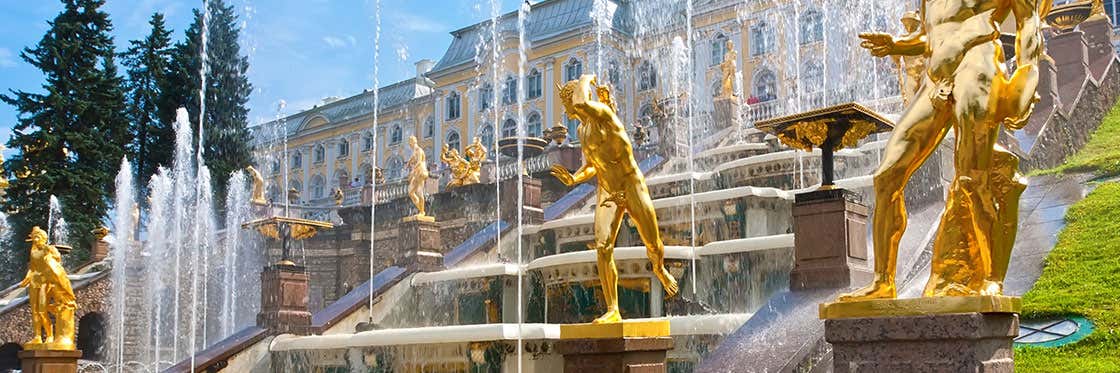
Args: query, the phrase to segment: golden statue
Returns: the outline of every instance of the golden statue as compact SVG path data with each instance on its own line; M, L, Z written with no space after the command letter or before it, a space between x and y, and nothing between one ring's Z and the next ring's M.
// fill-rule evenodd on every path
M476 183L478 182L482 163L488 159L488 152L486 146L482 143L480 138L476 136L473 138L473 142L466 147L463 154L469 161L471 178Z
M1021 129L1029 117L1037 98L1038 64L1044 52L1039 14L1049 0L947 0L934 3L923 1L920 31L897 37L881 33L861 34L862 46L878 57L893 55L927 57L929 66L918 92L896 125L874 177L876 199L873 226L876 277L871 286L840 297L841 301L897 297L895 278L898 245L906 226L903 190L910 177L936 148L951 126L956 132L955 157L956 175L950 187L947 204L934 245L930 279L923 293L927 296L1000 295L1016 232L1019 196L1025 187L1016 173L1018 159L1011 153L995 145L1001 125L1011 129ZM1016 71L1009 76L1004 65L999 26L1010 15L1016 22Z
M733 42L730 40L726 40L726 49L723 60L720 64L720 70L722 75L721 84L721 91L718 96L721 98L731 98L735 96L734 88L737 71L737 54L735 51Z
M923 80L926 70L926 57L923 55L893 55L892 57L899 69L899 78L900 94L903 100L903 104L907 105L912 101L914 96L918 91ZM903 38L921 32L921 20L917 11L909 11L903 14L901 19L905 32Z
M341 188L342 187L336 187L333 192L332 196L337 206L341 206L343 204L344 200L344 193Z
M251 197L251 203L258 205L267 205L268 203L265 197L264 186L265 182L259 171L250 165L245 167L246 171L252 179L253 183Z
M410 170L409 176L408 195L418 212L413 218L419 219L427 217L425 208L424 193L424 187L429 175L425 152L419 145L415 136L409 136L409 143L412 153L407 165Z
M440 159L451 168L452 180L448 183L448 187L457 187L465 185L475 184L480 182L481 163L485 161L487 153L479 138L475 136L474 143L467 146L464 153L469 159L464 157L459 153L458 149L452 149L444 143Z
M27 241L31 242L30 257L27 274L19 285L28 288L28 301L31 311L32 331L33 339L23 344L23 348L29 350L75 350L75 332L74 315L76 308L75 296L69 279L61 263L61 256L55 247L47 244L48 234L36 225L32 230Z
M561 101L569 118L578 119L580 123L577 132L582 145L584 163L574 174L560 165L554 165L550 173L567 186L578 184L597 177L597 199L594 221L594 242L587 245L598 252L598 272L607 310L605 314L594 320L594 323L611 323L621 321L618 303L618 274L613 255L614 245L624 214L628 213L646 248L653 272L659 279L669 298L678 293L678 284L664 265L664 245L661 239L655 210L643 175L634 157L631 144L625 128L613 110L606 104L591 100L591 85L595 84L595 75L582 75L578 81L573 80L558 88Z

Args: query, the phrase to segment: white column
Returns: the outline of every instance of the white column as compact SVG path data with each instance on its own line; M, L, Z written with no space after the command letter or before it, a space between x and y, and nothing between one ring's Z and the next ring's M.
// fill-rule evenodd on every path
M362 141L360 131L347 136L350 143L349 148L349 155L351 159L351 164L349 172L350 177L347 181L347 184L356 177L359 177L361 173L360 167L362 154L361 149Z
M434 149L437 154L442 149L443 139L443 124L445 111L441 110L446 101L442 95L442 92L437 91L433 93L433 104L432 102L433 110L432 115L434 120L433 143Z
M542 88L544 95L544 103L545 113L544 118L542 121L542 130L550 128L555 124L554 111L554 97L556 89L555 87L556 83L553 73L555 62L555 58L549 58L545 60L545 69L544 74L542 77Z
M304 201L308 200L309 195L309 184L311 168L311 165L314 160L313 157L313 152L314 144L310 145L305 145L300 148L301 156L301 163L303 171L300 194L300 199Z
M325 167L326 165L326 170L324 184L324 193L325 195L332 190L337 182L335 174L335 161L338 154L337 149L340 139L330 139L325 142L326 158Z

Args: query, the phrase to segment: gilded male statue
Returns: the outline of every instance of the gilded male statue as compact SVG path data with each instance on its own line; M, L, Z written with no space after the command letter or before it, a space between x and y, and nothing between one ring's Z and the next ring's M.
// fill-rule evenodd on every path
M924 296L1000 295L1016 230L1018 198L1024 187L1016 172L1018 160L1013 154L994 145L1002 126L1019 130L1026 122L1037 100L1038 64L1043 52L1039 13L1049 5L1047 0L922 0L920 11L920 31L896 37L881 33L861 33L862 46L878 57L893 55L926 57L929 64L918 92L896 125L874 177L876 200L873 225L876 278L870 286L839 298L843 301L896 297L897 293L895 279L898 245L906 226L903 190L910 177L935 149L951 126L956 132L955 157L956 176L950 187L947 204L934 245L931 275ZM1012 75L1007 73L1000 40L1000 26L1007 17L1013 17L1017 31L1015 40L1016 70Z
M70 281L61 263L61 256L55 247L47 244L48 234L37 226L33 228L27 241L31 242L30 255L27 274L19 285L28 289L28 302L31 310L32 332L33 338L23 345L24 349L74 350L75 343L74 313L76 309L76 300Z
M264 186L265 181L260 172L250 165L245 167L246 171L252 179L251 203L259 205L265 205L269 202L265 199Z
M664 265L664 245L660 236L656 214L643 174L634 157L631 144L625 128L613 109L608 105L591 99L592 85L596 85L594 75L582 75L579 80L570 81L558 88L561 101L569 118L581 121L576 133L581 141L584 163L574 174L559 164L552 167L551 174L569 187L597 177L597 200L594 215L594 242L587 245L598 252L598 273L607 309L605 314L592 322L597 323L621 322L617 289L618 275L613 253L615 242L624 214L629 214L647 250L647 255L652 265L652 271L670 298L678 293L678 283Z
M735 96L734 87L737 71L737 54L734 48L734 44L731 40L727 40L726 43L724 56L723 60L720 64L721 78L721 91L718 97L725 98L731 98Z
M408 169L410 170L408 178L408 195L418 212L415 217L419 218L426 217L424 194L424 186L429 176L429 172L427 166L426 155L423 149L419 145L415 136L409 136L409 146L412 153L407 165Z

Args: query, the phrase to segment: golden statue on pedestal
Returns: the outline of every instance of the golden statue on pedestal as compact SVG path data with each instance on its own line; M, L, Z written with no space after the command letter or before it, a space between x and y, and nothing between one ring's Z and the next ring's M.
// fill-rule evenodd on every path
M32 339L22 345L25 350L75 350L75 332L74 315L76 308L76 299L69 279L61 263L61 255L55 247L47 244L48 234L36 225L32 230L27 241L31 242L30 257L27 274L18 286L27 287L28 301L31 311Z
M408 195L413 204L417 208L418 213L410 218L415 219L432 220L426 215L424 195L424 188L429 175L425 152L419 145L415 136L409 136L409 144L412 154L406 166L410 169L408 180Z
M634 157L631 144L625 128L610 105L591 100L591 86L596 84L594 75L582 75L578 81L573 80L558 88L561 101L569 118L581 121L577 131L581 144L585 163L574 174L560 165L554 165L550 173L568 187L597 177L597 198L594 221L594 242L587 245L598 252L598 272L607 310L605 314L594 320L594 323L611 323L621 321L617 293L618 273L613 254L615 242L624 214L628 213L642 240L647 249L647 254L652 264L652 271L658 278L668 296L673 297L678 291L678 284L664 265L664 245L661 239L655 210L642 173Z
M444 143L440 158L441 160L451 168L452 180L446 185L450 188L479 183L480 179L481 164L487 159L487 153L479 138L475 136L474 142L466 147L464 154L468 157L463 157L457 149L453 149Z
M268 201L265 197L264 186L265 182L263 177L252 165L244 167L246 171L252 179L252 190L250 203L258 205L267 205Z
M956 175L950 187L947 204L934 245L930 279L924 291L924 296L997 296L1002 294L1002 286L1017 228L1018 199L1025 186L1016 172L1018 158L995 144L1002 125L1013 130L1025 125L1037 100L1038 64L1043 55L1040 14L1050 0L922 1L920 30L898 37L880 33L861 34L862 46L876 56L925 56L929 62L920 89L896 125L874 177L876 200L873 227L876 279L869 287L840 297L841 302L897 297L895 277L898 245L907 224L903 190L910 177L935 149L952 126L956 133L955 156ZM1010 15L1016 22L1016 68L1013 74L1007 74L998 27Z
M734 88L737 71L737 54L734 48L734 43L730 40L726 40L726 49L723 60L720 64L720 70L722 75L721 84L721 90L719 94L719 98L731 98L735 96L735 92Z

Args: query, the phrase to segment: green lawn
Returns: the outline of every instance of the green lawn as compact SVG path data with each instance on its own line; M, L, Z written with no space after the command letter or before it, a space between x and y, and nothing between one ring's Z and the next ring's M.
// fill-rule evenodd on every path
M1075 314L1085 315L1095 323L1096 331L1077 343L1056 348L1016 348L1016 369L1025 372L1120 372L1120 182L1106 182L1101 184L1083 200L1071 206L1066 216L1067 226L1060 234L1055 248L1048 256L1042 276L1035 285L1023 298L1023 317ZM1075 159L1100 170L1120 171L1120 118L1115 108L1090 144L1096 144L1091 156L1078 155ZM1108 137L1112 143L1112 150L1099 143L1102 137Z
M1039 174L1050 173L1092 173L1102 177L1106 177L1120 175L1120 105L1116 105L1106 116L1099 127L1090 138L1087 144L1076 154L1068 158L1064 164L1052 169L1038 171Z

